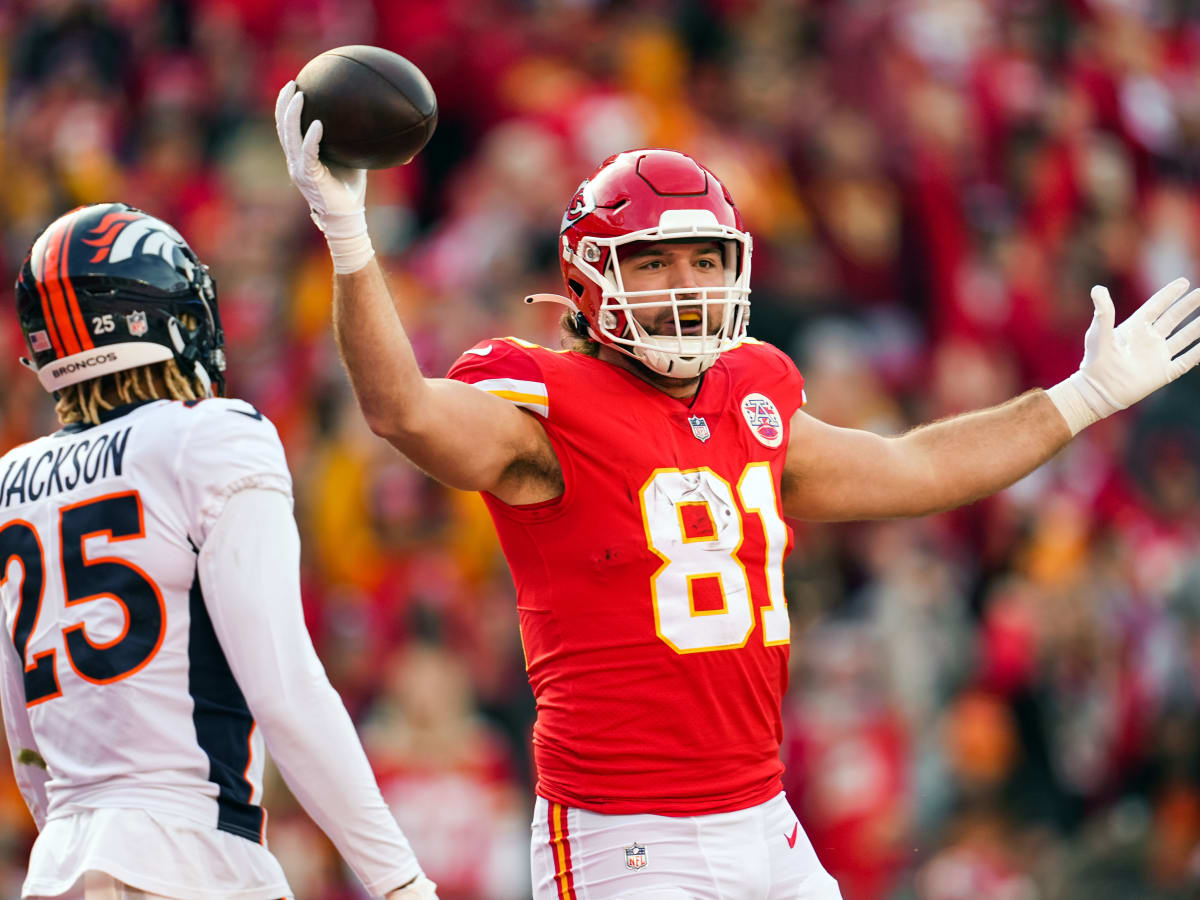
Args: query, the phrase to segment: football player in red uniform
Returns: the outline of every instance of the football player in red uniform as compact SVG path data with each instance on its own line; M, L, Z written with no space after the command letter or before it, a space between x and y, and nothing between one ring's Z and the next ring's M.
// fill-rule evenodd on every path
M319 128L300 135L301 96L290 83L277 100L277 125L291 175L327 239L334 260L334 325L339 346L369 426L434 477L456 488L483 492L515 580L528 672L539 710L533 738L538 777L531 864L536 898L838 898L838 888L822 867L780 788L780 701L786 686L789 628L781 565L792 541L785 517L832 520L924 515L972 501L1007 486L1055 454L1082 427L1141 398L1197 363L1200 323L1176 328L1200 303L1182 278L1165 287L1117 329L1107 291L1093 291L1096 312L1080 371L1048 391L1034 390L998 407L935 423L894 438L829 426L804 413L803 379L783 352L746 336L752 242L729 195L716 176L682 153L654 148L617 154L579 187L561 223L561 256L568 327L579 340L571 351L551 350L511 338L486 340L464 352L445 379L425 378L418 367L373 252L364 217L365 171L330 171L318 161Z

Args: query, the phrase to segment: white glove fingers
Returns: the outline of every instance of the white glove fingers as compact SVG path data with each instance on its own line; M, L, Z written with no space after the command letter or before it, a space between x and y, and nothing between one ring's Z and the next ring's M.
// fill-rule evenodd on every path
M1194 342L1200 339L1200 319L1194 319L1185 326L1176 334L1167 339L1166 346L1170 356L1175 357L1190 346Z
M321 178L326 168L319 158L319 147L323 132L323 123L319 120L313 120L303 138L299 154L301 164L306 175L313 179Z
M284 137L290 161L301 145L303 136L300 126L304 98L302 92L295 91L284 113Z
M1171 365L1172 378L1176 378L1195 367L1200 360L1200 344L1198 344L1176 359L1172 360Z
M1167 309L1154 323L1154 327L1157 333L1166 338L1185 320L1200 308L1200 289L1197 289L1180 299Z
M1181 297L1187 292L1190 283L1184 278L1177 278L1161 288L1150 297L1137 312L1145 317L1148 322L1154 323Z
M284 120L286 111L293 96L297 90L297 84L293 81L288 81L278 93L275 109L275 119L277 134L281 144L285 144L285 137Z

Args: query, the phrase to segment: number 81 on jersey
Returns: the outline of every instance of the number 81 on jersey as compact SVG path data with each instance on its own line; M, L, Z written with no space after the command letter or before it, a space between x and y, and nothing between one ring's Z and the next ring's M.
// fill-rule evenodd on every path
M648 547L663 563L650 579L657 636L679 654L732 649L744 646L755 627L755 610L760 608L764 645L788 644L791 630L784 596L782 563L787 543L787 527L782 518L769 462L747 464L735 488L742 508L734 501L734 490L727 481L708 468L656 470L638 492ZM738 554L744 540L744 521L740 510L760 516L765 540L765 580L769 603L755 603L751 595L750 578ZM695 587L700 579L716 579L723 601L720 609L696 610ZM698 528L688 526L688 516L694 510L707 517Z

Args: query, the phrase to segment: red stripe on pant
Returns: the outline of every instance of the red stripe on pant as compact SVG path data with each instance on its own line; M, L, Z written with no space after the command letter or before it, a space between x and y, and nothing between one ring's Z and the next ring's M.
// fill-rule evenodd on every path
M577 895L574 888L568 830L567 809L560 804L548 801L548 824L551 849L554 857L555 879L559 900L577 900Z

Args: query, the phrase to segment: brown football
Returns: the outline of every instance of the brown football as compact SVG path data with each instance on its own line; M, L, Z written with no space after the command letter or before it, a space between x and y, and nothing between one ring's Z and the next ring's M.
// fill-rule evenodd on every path
M301 126L305 134L313 119L324 124L319 156L324 162L353 168L382 169L407 163L426 145L437 123L437 100L428 79L413 63L392 51L369 45L349 45L328 50L309 61L295 78L299 89L304 95Z

